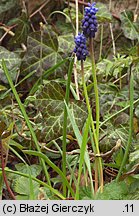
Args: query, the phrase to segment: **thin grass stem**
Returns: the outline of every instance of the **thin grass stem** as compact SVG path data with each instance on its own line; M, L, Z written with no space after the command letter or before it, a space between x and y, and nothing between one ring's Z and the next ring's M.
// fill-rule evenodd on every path
M94 85L95 98L96 112L96 128L97 140L99 140L99 120L100 116L98 115L100 115L99 106L99 98L98 87L97 82L96 71L95 60L94 55L93 40L94 39L90 38L90 43L89 41L90 49L90 53L92 64L92 73ZM96 150L99 151L99 149Z
M121 174L126 163L128 158L130 148L132 140L133 126L133 114L134 102L133 104L134 100L134 87L133 80L134 82L133 77L133 73L131 73L130 80L130 97L129 102L130 100L130 113L129 128L129 133L128 142L126 147L125 152L120 168L117 176L116 179L117 183L119 181Z
M66 143L67 127L67 118L68 116L66 106L64 108L64 114L63 129L63 134L62 149L62 168L64 176L66 176ZM67 106L69 102L70 87L71 81L71 79L73 68L73 62L74 64L73 58L70 62L68 73L68 77L66 87L66 92L65 99ZM66 198L66 186L63 182L63 193Z
M37 134L35 134L29 119L24 106L22 103L16 90L13 83L8 71L7 66L6 68L6 64L4 60L2 60L2 67L4 72L6 76L10 86L12 90L16 100L24 117L24 118L29 129L33 140L36 146L37 151L40 152L41 152L41 149L40 149L36 135ZM48 171L47 170L47 166L46 168L45 161L42 159L40 159L45 175L47 181L50 186L51 184L51 183Z
M84 70L83 61L81 61L81 68L82 76L82 80L84 91L85 98L87 106L88 112L89 116L90 114L91 120L91 126L93 134L94 141L95 145L93 148L94 151L95 149L95 154L100 154L99 147L99 145L96 132L93 118L90 105L89 101L89 97L88 96L86 84L85 85ZM94 163L99 164L99 167L97 166L99 170L99 172L95 169L95 174L96 172L99 173L100 176L99 177L100 181L101 191L103 191L103 172L101 159L99 156L97 159L96 157L96 162ZM95 175L95 188L97 191L98 187L98 175Z
M90 53L92 64L92 74L94 85L95 98L96 112L96 133L94 133L93 133L96 149L96 154L100 155L99 144L99 132L100 114L99 97L98 87L97 80L96 71L95 60L94 53L93 42L93 38L90 38L89 44L90 46ZM97 159L97 156L95 160L96 172L98 172L99 180L99 184L101 189L101 193L103 190L103 186L104 182L103 177L103 173L102 160L99 156ZM96 180L96 185L95 189L97 190L97 182ZM96 178L97 181L97 179L96 174L95 176ZM95 134L96 134L96 138L95 139ZM93 124L92 126L94 127ZM98 171L97 169L98 166ZM92 129L94 129L93 127Z
M48 189L57 196L61 199L63 199L61 200L65 199L65 197L55 189L46 183L38 179L31 175L32 180L34 180L34 181L39 183L41 185L47 188ZM21 172L8 169L5 168L5 172L8 173L13 173L13 174L25 177L29 179L29 174L21 173ZM2 168L0 168L0 171L2 171Z

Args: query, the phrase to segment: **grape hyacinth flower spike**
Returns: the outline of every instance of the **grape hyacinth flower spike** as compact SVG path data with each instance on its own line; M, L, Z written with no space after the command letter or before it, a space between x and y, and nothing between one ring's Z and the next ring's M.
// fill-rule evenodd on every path
M82 21L82 28L83 32L86 37L94 38L95 36L96 31L97 33L97 28L98 24L97 21L96 14L98 10L99 9L95 7L96 3L91 4L89 3L88 2L88 7L85 7L85 11L84 18Z
M84 61L86 60L86 56L88 55L88 52L86 44L86 37L81 33L79 33L77 37L76 35L74 42L75 40L75 44L74 53L76 53L77 59L77 60L81 60L81 61L85 60Z

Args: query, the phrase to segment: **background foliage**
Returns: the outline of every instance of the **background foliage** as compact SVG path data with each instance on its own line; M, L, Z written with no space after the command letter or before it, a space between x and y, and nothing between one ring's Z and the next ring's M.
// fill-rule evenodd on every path
M70 61L74 47L74 39L76 27L76 10L74 1L66 1L62 0L46 1L41 0L35 1L32 0L28 1L9 0L5 1L0 1L0 115L0 136L4 152L0 154L3 156L6 162L6 170L8 182L17 199L64 199L61 188L63 180L59 172L62 168L62 150L65 98L67 75ZM103 161L104 177L105 185L103 195L98 191L95 196L91 193L89 175L85 165L81 177L79 199L139 199L139 173L138 169L139 157L139 149L138 145L139 139L139 106L138 102L139 82L139 19L138 14L139 8L135 1L100 1L96 1L99 9L97 16L99 24L99 28L94 41L95 55L99 94L100 104L100 149L102 154L106 153L116 145L118 139L121 139L121 147L109 157L104 157ZM70 118L67 119L66 156L66 178L70 185L67 192L67 198L74 194L77 184L78 174L80 146L79 141L82 136L86 126L85 123L88 115L83 90L81 78L80 64L76 63L73 67L77 72L80 99L77 99L74 72L72 75L69 99L69 112L76 123L80 134L78 140ZM48 157L49 164L45 164L46 168L44 173L42 162L39 156L27 155L25 150L30 151L36 151L35 143L22 113L16 101L13 93L5 74L2 64L2 58L5 62L10 76L19 97L26 111L29 121L36 136L40 152ZM129 124L129 82L131 72L134 76L134 111L131 148L126 165L124 168L120 181L117 183L115 179L119 170L128 140ZM91 75L91 63L89 55L84 63L85 73L85 80L89 96L93 116L95 116L95 97ZM0 195L1 199L9 199L10 195L7 193L7 189L2 177L2 169L0 169ZM91 134L87 138L87 150L91 165L93 179L94 177L94 160L92 155L91 140ZM83 1L79 5L79 23L83 19ZM79 31L81 27L79 24Z

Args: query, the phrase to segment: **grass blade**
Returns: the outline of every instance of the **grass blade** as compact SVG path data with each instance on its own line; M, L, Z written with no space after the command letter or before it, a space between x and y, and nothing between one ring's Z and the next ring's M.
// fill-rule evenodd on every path
M134 102L133 104L134 100L134 84L133 73L131 73L130 80L130 113L129 128L129 134L128 141L125 151L124 157L117 176L116 181L119 181L121 174L126 163L128 158L130 148L132 140L133 126L133 116Z
M26 163L26 162L15 149L10 146L7 147L21 160L25 165Z
M63 135L62 150L63 151L62 158L62 165L63 173L66 177L66 148L67 142L66 144L67 128L67 116L68 118L67 112L66 105L64 108L64 113L63 128ZM75 60L71 59L68 72L68 77L66 87L66 89L65 99L67 106L69 102L70 86L72 73L73 69L73 65L74 61ZM65 197L66 195L66 185L63 184L63 193Z
M29 95L31 95L35 93L39 84L41 83L42 79L45 79L49 76L58 68L68 60L68 58L65 59L55 65L49 69L43 72L45 73L41 74L43 75L39 77L39 78L33 86L29 93Z
M29 196L29 200L35 200L34 188L33 183L31 176L31 170L29 166L27 165L26 165L29 175L29 189L30 191Z
M38 141L33 129L32 126L30 122L27 114L23 104L22 103L16 90L13 83L11 78L10 76L4 60L2 60L2 67L4 72L6 76L10 86L12 90L16 100L24 117L24 118L29 129L33 140L36 146L37 151L40 152L41 152L40 147L38 143ZM51 185L50 178L48 173L47 168L43 159L41 159L41 161L43 168L48 184Z
M61 177L63 181L63 182L67 187L70 191L72 196L74 197L74 192L65 176L61 170L51 161L50 161L48 157L42 153L36 151L28 150L23 150L24 153L31 155L37 156L41 158L46 161L46 162L49 166L53 168L53 170L55 170Z
M47 188L54 194L58 196L59 198L64 199L65 199L65 197L55 189L49 185L42 181L38 179L31 175L32 180L36 181L37 182L41 185ZM11 173L21 176L28 178L29 178L29 174L22 173L18 171L15 171L8 169L5 168L5 172L10 173ZM1 176L2 169L1 167L0 170L0 174Z
M78 127L72 114L71 113L71 112L68 107L66 103L67 102L65 102L69 118L71 122L75 135L78 141L78 143L80 147L81 150L82 142L83 139ZM91 167L89 155L87 151L85 151L85 163L87 167L89 174L90 178L91 186L92 193L94 193L94 192L93 188L94 190L92 176Z
M79 168L78 175L78 179L76 187L76 191L75 198L77 200L79 200L79 192L80 180L82 171L82 167L84 162L85 156L85 152L87 152L87 147L86 149L88 138L89 128L90 126L91 118L89 115L88 118L86 122L85 128L83 134L82 144L81 146L80 153Z

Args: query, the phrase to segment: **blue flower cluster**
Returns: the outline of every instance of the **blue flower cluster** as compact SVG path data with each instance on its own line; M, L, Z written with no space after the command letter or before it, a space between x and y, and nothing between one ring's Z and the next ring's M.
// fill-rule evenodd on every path
M88 2L88 7L85 7L85 12L84 19L82 21L82 29L85 36L88 37L94 38L95 36L96 31L97 33L97 27L98 25L96 17L96 14L98 10L99 9L95 8L96 3L91 4L89 3Z
M98 10L95 6L97 4L95 3L92 4L88 3L88 7L85 7L85 12L84 19L82 21L82 29L83 33L79 33L77 37L75 37L75 44L74 53L76 53L77 59L80 60L86 60L86 56L88 55L88 52L86 44L86 37L94 38L97 31L97 27L98 25L96 17L96 14Z
M86 38L83 34L79 33L77 37L75 37L75 44L74 53L76 53L77 59L80 60L85 60L87 55L88 55L88 52L86 44Z

